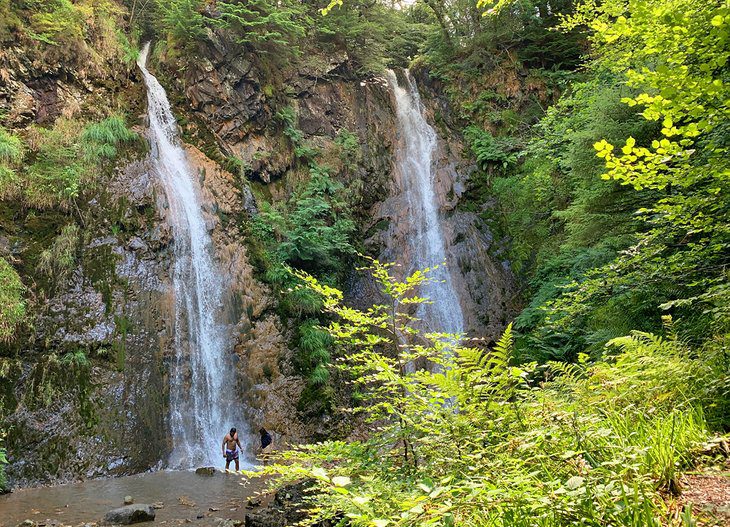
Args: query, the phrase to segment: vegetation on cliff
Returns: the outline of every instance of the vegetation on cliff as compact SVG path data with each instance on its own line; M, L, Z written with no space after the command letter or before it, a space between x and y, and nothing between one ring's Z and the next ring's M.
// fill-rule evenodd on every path
M398 7L382 1L103 0L0 1L0 56L18 70L0 69L0 79L32 70L37 81L64 79L73 89L67 111L30 116L3 108L0 118L0 232L0 343L10 342L24 324L32 332L32 307L63 287L82 257L80 248L87 238L89 209L123 149L134 147L135 102L126 99L131 64L142 36L156 39L159 59L181 69L206 60L207 44L223 39L231 55L255 62L266 131L291 161L283 170L298 183L276 198L261 191L256 218L243 229L263 279L274 289L278 314L290 324L297 369L308 380L300 408L313 414L331 411L333 374L355 381L355 410L372 424L370 437L361 441L324 443L285 454L286 463L268 469L291 478L310 476L317 482L316 512L322 519L346 516L353 525L642 525L693 524L692 511L675 505L682 471L713 460L712 435L730 429L728 334L730 219L728 188L728 73L730 10L720 0L503 1L496 6L472 0L421 0ZM446 335L411 335L422 345L399 347L399 336L411 332L408 315L417 286L430 279L425 272L399 283L376 261L371 269L391 304L362 311L343 306L341 289L361 247L356 191L341 182L357 179L362 150L358 137L343 127L322 148L298 129L292 70L319 80L323 72L358 83L389 67L408 65L429 85L423 96L446 95L432 106L437 128L460 136L476 166L458 207L479 216L496 235L495 255L509 262L521 288L515 320L493 350ZM80 411L92 421L87 403L88 349L47 349L38 371L41 383L28 392L40 402L63 395L57 387L77 382ZM117 234L126 224L113 218L95 228ZM227 151L229 165L250 177L250 167ZM414 371L404 365L425 360L439 367ZM215 133L207 132L208 150L220 155Z

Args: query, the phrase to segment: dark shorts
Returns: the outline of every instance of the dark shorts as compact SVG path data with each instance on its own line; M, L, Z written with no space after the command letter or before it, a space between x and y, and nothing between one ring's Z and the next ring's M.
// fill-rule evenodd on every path
M227 450L226 449L225 456L226 454L226 459L228 462L239 459L239 452L237 449L233 451Z

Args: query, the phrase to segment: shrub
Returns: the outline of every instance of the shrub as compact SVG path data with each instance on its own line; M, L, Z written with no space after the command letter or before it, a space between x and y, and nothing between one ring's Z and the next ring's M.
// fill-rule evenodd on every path
M38 265L38 270L52 279L57 286L64 284L68 277L75 267L77 259L77 253L80 237L80 229L74 222L63 227L60 234L56 237L51 246L40 254Z
M0 125L0 198L7 197L12 194L12 190L17 183L17 166L22 160L24 156L24 146L21 139L7 131L7 130Z
M94 163L98 163L104 160L109 160L116 157L118 146L123 143L127 143L137 139L137 135L126 127L124 119L120 116L114 115L98 123L91 124L85 127L80 137L81 145L85 158Z
M427 301L413 296L421 284L431 279L419 271L401 283L390 274L390 266L374 261L370 270L389 303L361 310L342 304L343 293L302 272L296 275L322 297L326 310L336 318L327 328L345 355L340 367L351 374L364 403L359 409L372 426L367 439L320 443L284 453L280 463L264 467L264 472L288 480L311 477L316 491L308 498L314 521L346 517L351 525L386 525L535 526L551 527L617 525L642 527L667 525L673 516L659 492L677 492L679 471L692 466L694 453L709 435L703 409L711 403L703 386L727 372L709 366L706 358L685 353L676 339L639 334L614 342L612 359L590 363L584 355L580 363L512 366L513 337L509 326L493 350L466 347L468 343L444 334L419 334L410 327L407 305ZM434 366L420 370L406 367L417 360L426 360ZM403 334L412 334L414 345L402 342ZM704 371L705 378L694 384L693 374Z
M464 131L464 135L480 168L485 171L490 171L494 167L498 167L503 171L510 166L515 164L518 158L514 145L509 139L501 138L495 138L491 133L476 126L469 126Z
M25 288L22 283L19 276L15 270L4 258L0 257L0 342L4 341L6 342L12 339L14 335L15 329L24 319L26 314L26 304L23 298Z

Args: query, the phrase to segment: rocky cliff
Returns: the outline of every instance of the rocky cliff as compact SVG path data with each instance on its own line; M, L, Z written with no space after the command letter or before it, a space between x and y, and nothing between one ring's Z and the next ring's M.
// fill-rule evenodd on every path
M171 230L164 220L164 198L149 164L144 141L138 141L78 204L71 216L84 230L76 243L74 265L66 277L44 277L34 268L39 252L48 246L68 219L69 212L33 209L5 202L0 231L2 253L14 263L32 294L32 321L0 355L0 416L10 459L8 473L16 485L137 472L162 465L172 443L166 425L168 389L167 374L172 348ZM395 259L405 236L399 225L399 186L394 174L393 149L397 142L393 103L385 81L378 77L361 78L349 70L345 58L329 57L282 73L274 82L255 57L232 52L223 35L211 34L200 52L201 60L184 63L164 55L153 65L176 108L191 163L197 169L204 192L204 212L233 295L229 296L237 314L235 350L241 397L248 402L248 427L266 426L279 444L346 432L341 421L329 415L304 417L297 405L304 383L294 368L293 322L278 311L274 292L262 280L251 250L248 225L257 211L257 197L285 200L306 176L276 114L282 107L294 108L297 129L337 168L335 176L354 194L352 215L359 220L358 237L365 251L384 260ZM20 130L32 123L50 123L59 116L97 114L99 105L112 103L129 115L142 115L144 92L138 75L131 66L119 72L112 56L98 68L88 68L81 62L49 65L47 56L34 61L26 49L2 51L0 101L5 126ZM460 136L447 123L439 127L438 189L449 253L458 267L458 285L470 335L492 339L502 330L508 313L512 287L508 266L495 258L490 234L475 216L455 209L474 166L462 156ZM448 110L438 87L421 70L418 79L431 120ZM347 166L336 156L335 138L343 129L357 136L359 146L355 161ZM360 306L378 298L373 284L353 274L347 295ZM146 125L140 116L136 129L143 137Z

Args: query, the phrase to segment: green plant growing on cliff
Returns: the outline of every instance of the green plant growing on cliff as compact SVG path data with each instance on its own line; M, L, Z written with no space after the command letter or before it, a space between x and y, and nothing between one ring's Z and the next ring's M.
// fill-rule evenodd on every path
M257 241L261 245L266 281L274 285L279 295L279 306L285 315L302 321L293 343L300 352L296 358L298 370L308 381L300 402L302 407L316 414L331 408L331 391L328 368L331 344L329 337L317 328L318 320L313 318L321 313L322 303L319 295L307 288L297 287L299 281L291 269L304 269L316 274L329 283L336 283L345 270L347 261L355 252L352 242L355 226L349 214L342 185L332 180L326 168L312 164L309 180L283 204L262 202L252 230Z
M16 327L25 319L26 313L26 303L23 297L25 289L18 274L15 270L5 258L0 257L0 342L9 342L14 336Z
M283 133L290 141L294 148L295 156L306 161L311 161L316 157L317 151L308 145L305 140L303 132L297 127L297 117L295 108L288 106L283 108L276 113L276 118L283 124Z
M514 165L518 159L518 155L515 151L514 146L508 138L495 138L491 133L473 125L468 127L464 131L464 135L475 158L480 168L486 172L490 172L496 167L504 171L509 167Z
M338 272L343 270L343 259L355 253L350 239L356 228L348 213L346 204L341 197L343 190L342 185L332 180L327 169L323 167L313 166L310 170L310 178L304 187L293 195L285 206L280 206L264 203L256 220L255 229L259 239L270 242L273 262L318 272Z
M47 2L43 2L44 6L31 15L31 22L28 32L30 37L43 43L56 46L64 41L75 40L83 40L85 27L84 21L92 12L89 6L81 4L77 5L69 0L51 0Z
M93 163L99 163L113 159L117 156L119 145L136 140L139 137L127 127L124 118L118 115L113 115L97 123L91 124L85 127L80 137L80 143L85 158Z
M295 364L307 380L307 384L301 395L299 408L310 413L321 413L331 410L330 375L331 352L334 343L330 334L320 327L321 322L317 319L308 319L298 326L296 343L299 352L295 358Z
M59 360L62 365L67 365L73 368L84 370L89 368L91 364L86 354L83 350L77 348L77 350L68 352L61 356Z
M17 167L24 157L24 146L21 139L0 126L0 197L4 196L7 189L12 187L17 177Z
M202 5L201 0L155 0L155 10L161 15L154 20L158 30L165 34L168 45L188 51L194 50L197 43L205 34L205 19L201 13Z
M361 147L358 136L344 128L337 133L334 143L339 147L339 157L343 167L349 174L356 170L361 158Z
M336 318L326 327L344 354L341 364L360 389L364 418L373 424L367 440L330 441L285 452L280 463L263 468L286 482L311 477L315 491L307 498L313 522L345 517L352 526L433 525L552 527L614 525L642 527L671 524L674 512L667 507L660 492L677 490L678 472L690 465L695 448L709 437L703 413L717 395L711 388L726 375L720 355L690 354L675 336L666 340L640 333L610 344L607 361L584 361L570 367L554 362L542 368L533 363L519 368L512 365L512 336L509 326L493 349L471 348L444 334L424 335L413 329L408 307L428 300L415 295L419 285L429 280L428 273L420 271L402 281L395 278L390 265L373 262L369 269L389 303L360 310L343 304L343 293L302 272L298 278L322 296L326 311ZM435 366L425 370L407 367L416 360L427 360ZM693 374L700 372L703 378L693 383ZM642 392L634 391L638 381Z
M63 287L70 274L76 266L78 249L80 240L80 229L76 223L72 223L63 227L60 233L54 240L50 247L41 252L38 263L38 268L40 272L45 274L48 278L53 280L54 288Z
M0 178L0 196L18 198L27 205L38 208L55 208L70 209L80 194L92 186L99 178L108 162L117 156L119 147L136 139L137 135L127 128L122 117L115 115L101 121L84 125L75 119L58 118L51 129L33 125L26 133L25 166L8 172L3 169L9 163L0 158L0 171L9 177ZM4 150L13 163L18 164L19 149L22 144L0 134L0 143L6 143Z

